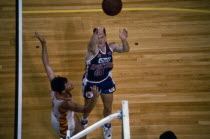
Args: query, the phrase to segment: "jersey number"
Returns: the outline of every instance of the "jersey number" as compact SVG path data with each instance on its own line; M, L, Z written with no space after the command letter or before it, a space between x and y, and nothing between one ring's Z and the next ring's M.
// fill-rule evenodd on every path
M104 74L104 69L100 69L102 70L97 70L94 72L94 76L103 76Z

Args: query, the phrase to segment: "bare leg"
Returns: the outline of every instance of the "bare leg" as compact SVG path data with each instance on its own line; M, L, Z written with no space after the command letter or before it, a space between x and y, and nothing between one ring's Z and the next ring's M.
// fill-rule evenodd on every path
M77 134L78 133L84 129L81 124L80 121L79 117L75 114L74 116L75 124L75 131L73 135ZM86 139L86 136L85 136L80 139Z
M113 94L105 94L101 93L101 98L103 102L104 108L103 113L104 117L105 117L111 114L112 112L112 108L113 98Z
M83 119L87 119L90 113L83 113ZM86 99L84 97L85 106L87 106L88 102L89 104L90 99Z
M112 112L113 95L114 94L105 94L101 93L101 97L103 102L104 108L103 113L104 117L105 117L111 114ZM104 124L103 128L104 138L110 139L112 138L112 134L111 123L109 122L105 124Z

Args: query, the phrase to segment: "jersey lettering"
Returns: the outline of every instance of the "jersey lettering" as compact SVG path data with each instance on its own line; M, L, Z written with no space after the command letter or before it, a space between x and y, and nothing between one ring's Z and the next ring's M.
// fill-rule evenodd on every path
M105 63L110 62L111 58L112 57L108 57L106 58L99 58L98 63Z
M110 49L108 44L106 42L105 47L105 53L103 53L99 50L96 56L92 59L91 60L91 61L86 62L86 76L88 80L95 81L100 81L104 79L108 76L110 71L112 70L113 66L112 50Z

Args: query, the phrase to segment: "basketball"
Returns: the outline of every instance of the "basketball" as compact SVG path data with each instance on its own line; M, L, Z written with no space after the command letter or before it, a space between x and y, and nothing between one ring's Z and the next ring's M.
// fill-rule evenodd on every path
M102 4L102 8L104 12L105 13L110 16L114 16L120 13L122 8L122 1L120 0L103 0Z

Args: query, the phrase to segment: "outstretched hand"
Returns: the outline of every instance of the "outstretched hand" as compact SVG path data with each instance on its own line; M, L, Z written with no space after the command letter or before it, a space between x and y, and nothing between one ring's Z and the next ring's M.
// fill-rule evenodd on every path
M122 31L120 28L119 33L119 38L122 40L126 40L127 36L128 38L128 33L127 29L123 29Z
M46 42L44 38L40 36L38 32L35 32L35 36L38 38L41 43L42 44L46 44Z
M101 92L101 90L98 90L100 89L96 86L92 86L94 87L90 87L91 89L92 94L93 92L94 97L99 97L99 96Z
M95 28L94 29L94 33L98 35L98 36L103 35L104 31L104 27L100 26L99 26Z
M98 32L98 36L102 35L104 32L104 27L100 26L98 28L97 26Z

